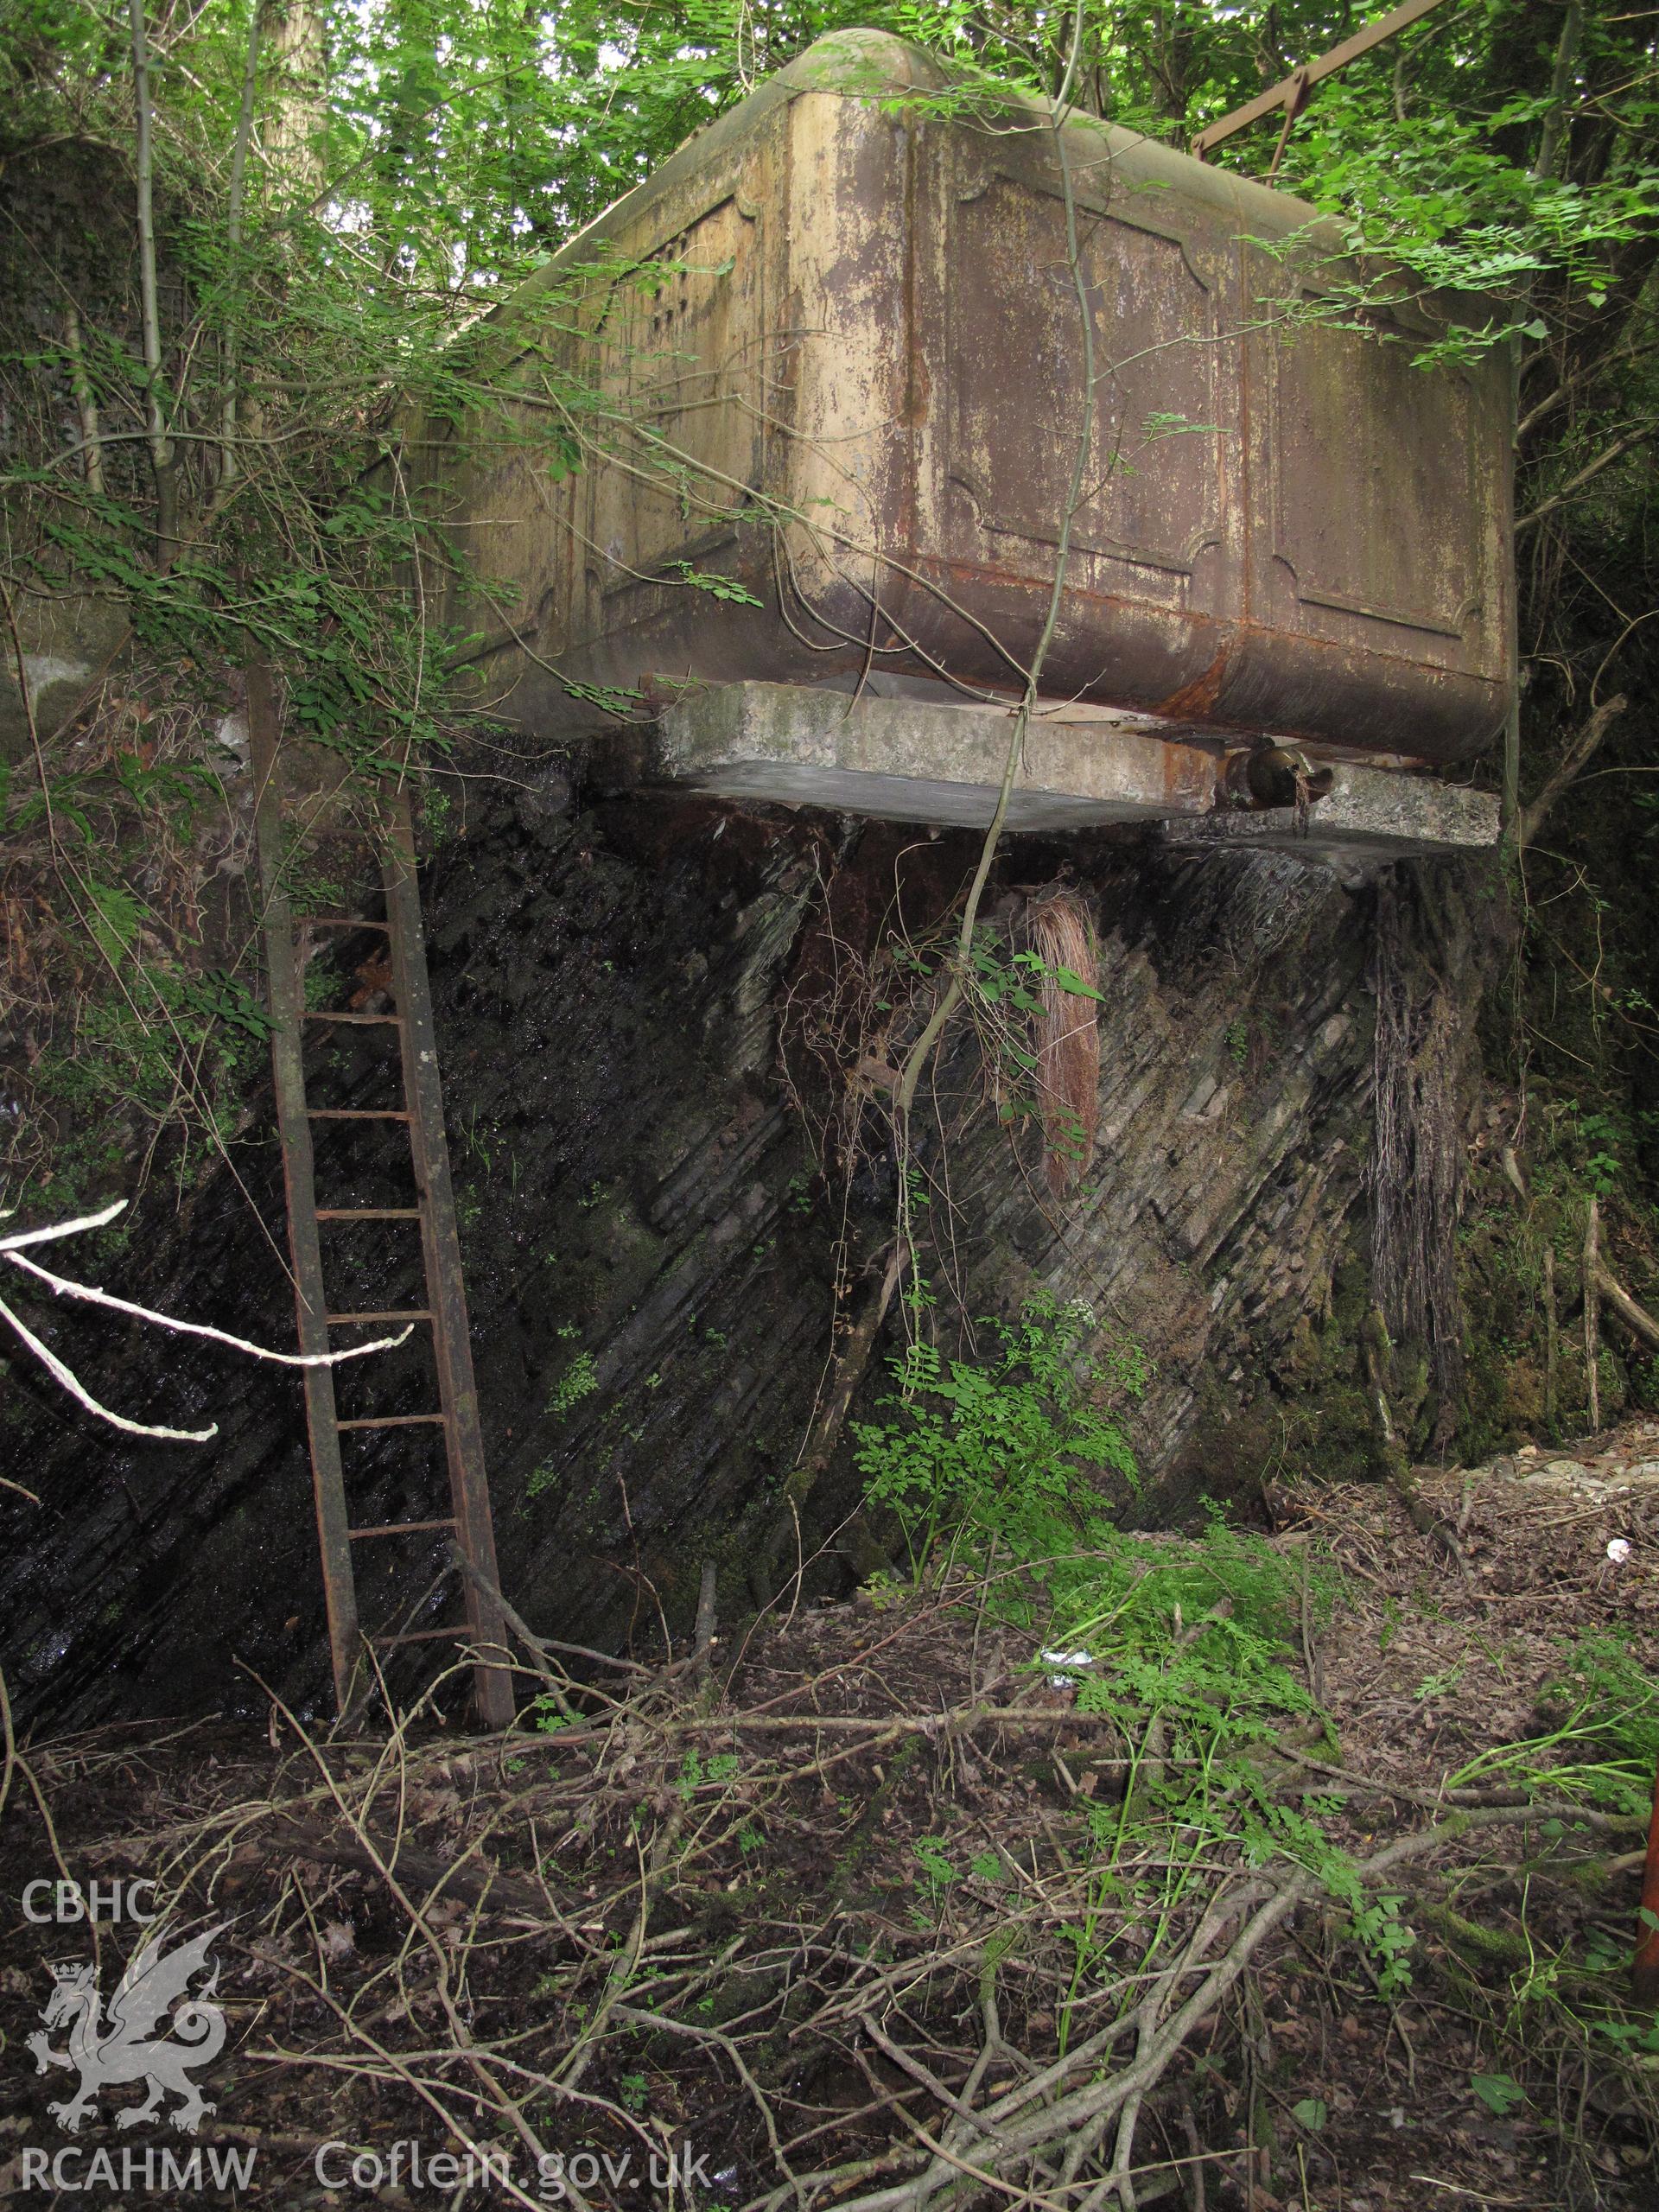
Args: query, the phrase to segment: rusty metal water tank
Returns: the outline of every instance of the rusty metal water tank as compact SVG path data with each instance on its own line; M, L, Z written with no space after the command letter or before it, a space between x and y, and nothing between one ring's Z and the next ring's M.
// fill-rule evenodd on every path
M464 594L435 564L427 582L436 614L472 631L480 698L544 739L593 728L620 700L660 680L852 686L938 699L1016 693L1047 615L1084 402L1083 327L1054 130L1037 104L953 105L942 65L883 33L831 35L696 137L547 264L476 335L477 359L504 404L457 428L428 424L410 440L417 496L448 522L477 580ZM1508 363L1416 365L1446 307L1387 283L1357 328L1285 316L1328 284L1330 235L1310 207L1126 130L1078 117L1065 130L1096 375L1093 445L1040 688L1050 697L1129 710L1174 740L1286 737L1315 751L1450 766L1483 747L1503 722L1513 690ZM574 467L549 461L554 429Z

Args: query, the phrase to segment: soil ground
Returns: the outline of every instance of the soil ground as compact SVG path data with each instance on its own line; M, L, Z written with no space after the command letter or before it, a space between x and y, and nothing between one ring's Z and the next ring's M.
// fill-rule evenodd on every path
M1390 1491L1358 1484L1274 1495L1268 1548L1302 1595L1283 1658L1331 1724L1289 1719L1259 1751L1260 1796L1313 1810L1383 1905L1365 1941L1287 1831L1265 1864L1247 1824L1194 1829L1174 1733L1090 1694L1090 1664L1043 1659L1043 1635L983 1577L771 1616L697 1662L544 1654L524 1681L543 1726L510 1739L467 1738L424 1719L383 1738L315 1740L274 1708L267 1725L121 1729L19 1746L1 1820L0 2195L28 2202L685 2206L1154 2203L1268 2212L1529 2212L1659 2206L1652 2018L1627 2005L1643 1836L1629 1786L1590 1810L1587 1770L1615 1762L1603 1682L1574 1697L1586 1649L1659 1660L1659 1427L1649 1422L1550 1453L1420 1478L1442 1533L1420 1534ZM73 2135L53 2112L75 2079L29 2056L59 1964L93 1960L89 1927L24 1916L27 1885L151 1878L172 1914L159 1950L212 1926L226 2046L200 2076L210 2106L198 2133L118 2122L141 2088L111 2084ZM124 1921L96 1931L106 2053L118 1978L143 1933ZM195 2149L253 2153L245 2184L192 2186ZM1258 1787L1231 1770L1219 1800L1247 1804ZM472 2150L510 2178L444 2167Z

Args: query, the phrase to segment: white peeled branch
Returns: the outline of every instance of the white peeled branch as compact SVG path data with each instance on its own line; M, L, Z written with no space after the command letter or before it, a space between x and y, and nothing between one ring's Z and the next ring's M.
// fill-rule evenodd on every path
M95 1214L65 1223L0 1237L0 1256L43 1282L55 1294L67 1296L150 1323L170 1332L200 1338L268 1363L301 1368L332 1366L402 1344L412 1333L410 1325L393 1336L325 1353L289 1353L265 1347L210 1325L179 1319L120 1298L102 1289L59 1276L22 1254L24 1246L60 1239L109 1224L128 1203L121 1198ZM88 1411L124 1432L162 1440L207 1441L218 1433L217 1423L198 1432L136 1422L97 1402L67 1365L1 1300L0 1314L60 1385Z

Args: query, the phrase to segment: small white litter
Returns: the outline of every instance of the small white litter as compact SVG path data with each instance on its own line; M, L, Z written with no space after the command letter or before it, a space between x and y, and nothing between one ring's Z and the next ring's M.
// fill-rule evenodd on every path
M1068 1651L1054 1649L1041 1651L1039 1656L1044 1665L1065 1669L1093 1667L1093 1656L1086 1650ZM1048 1679L1050 1686L1055 1688L1077 1687L1079 1677L1069 1672L1051 1674Z
M1616 1537L1610 1540L1606 1546L1606 1558L1615 1565L1623 1565L1630 1558L1632 1548L1629 1541L1621 1537Z

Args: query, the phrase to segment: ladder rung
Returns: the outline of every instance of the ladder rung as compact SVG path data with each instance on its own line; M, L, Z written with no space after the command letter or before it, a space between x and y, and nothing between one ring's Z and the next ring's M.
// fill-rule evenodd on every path
M430 1321L434 1318L430 1309L406 1309L372 1312L330 1313L323 1315L326 1325L368 1324L404 1321Z
M511 1726L514 1707L505 1649L493 1660L465 1654L474 1637L499 1636L495 1607L460 1603L453 1563L437 1575L460 1621L446 1625L408 1627L429 1604L404 1609L404 1629L365 1635L359 1619L355 1542L403 1534L431 1534L433 1553L461 1544L486 1579L496 1570L454 1215L426 1190L427 1169L435 1166L442 1196L448 1176L409 794L390 789L378 825L359 831L359 844L378 846L385 915L296 913L279 880L287 813L274 766L283 735L269 665L255 652L247 666L248 721L259 794L255 822L267 962L279 1044L274 1073L289 1206L289 1250L302 1325L309 1332L367 1325L427 1325L436 1366L435 1387L423 1391L445 1410L340 1419L327 1370L306 1374L308 1423L335 1687L342 1713L355 1708L353 1679L365 1642L383 1650L433 1641L444 1645L437 1662L411 1662L423 1674L466 1660L481 1719L493 1731ZM451 1516L354 1528L342 1434L425 1426L441 1430L449 1489L428 1491L429 1503L450 1503ZM417 1224L424 1249L426 1280L399 1278L438 1302L425 1308L329 1311L323 1272L320 1224L353 1221ZM313 1125L334 1120L404 1124L415 1148L415 1204L317 1205ZM389 1049L403 1054L402 1109L317 1109L308 1103L302 1025L391 1027L403 1033ZM340 977L323 988L347 990L346 1006L307 1005L302 961L336 933L349 967L351 935L373 933L383 940L360 991ZM365 880L355 894L368 903L379 895ZM395 978L379 967L383 951L397 969Z
M396 1220L420 1220L421 1213L419 1208L388 1209L315 1209L317 1221L362 1219Z
M419 1425L442 1425L448 1417L441 1412L412 1415L356 1418L337 1421L334 1425L340 1431L377 1429Z
M412 1117L407 1109L326 1109L307 1108L308 1119L364 1120L368 1121L385 1120L407 1122Z
M352 1540L381 1537L443 1529L456 1529L460 1525L454 1516L442 1518L401 1523L393 1523L348 1529L347 1534Z

